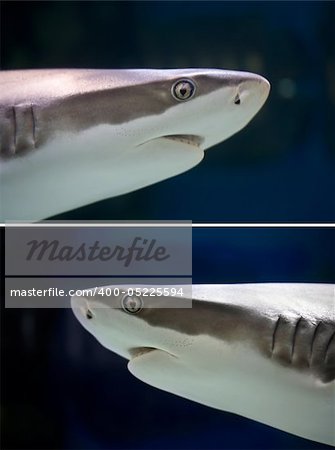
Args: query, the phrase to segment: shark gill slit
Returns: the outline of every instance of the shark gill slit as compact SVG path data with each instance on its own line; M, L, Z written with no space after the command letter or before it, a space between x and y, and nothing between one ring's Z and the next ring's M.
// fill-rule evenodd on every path
M329 339L325 349L325 356L324 360L327 364L328 355L329 357L329 352L331 348L332 343L334 340L335 335L335 331L334 331Z
M271 357L273 356L275 345L276 335L279 325L281 318L281 316L279 315L274 328L272 338L272 342Z
M314 344L318 330L322 322L320 321L316 326L314 330L314 332L312 338L310 351L310 355L309 360L311 364L313 354L313 350Z
M12 107L13 127L13 141L14 153L16 153L17 137L17 124L16 113L15 106Z
M36 148L36 120L33 105L32 103L30 106L30 108L32 119L32 131L33 147Z
M302 321L302 317L300 317L297 321L295 325L295 327L292 342L292 346L290 359L290 363L292 363L293 358L295 349L296 339L298 333L299 327Z

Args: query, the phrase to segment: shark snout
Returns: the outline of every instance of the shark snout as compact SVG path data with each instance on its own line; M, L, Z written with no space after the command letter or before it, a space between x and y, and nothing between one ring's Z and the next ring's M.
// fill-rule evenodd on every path
M270 84L268 80L262 76L255 74L250 74L244 79L240 82L238 86L237 91L243 97L243 93L247 93L260 103L259 108L262 106L268 97L270 90Z

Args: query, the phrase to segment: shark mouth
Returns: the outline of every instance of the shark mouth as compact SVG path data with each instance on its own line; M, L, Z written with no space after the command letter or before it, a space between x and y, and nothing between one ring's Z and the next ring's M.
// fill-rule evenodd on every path
M202 137L194 135L183 135L179 134L177 135L170 135L162 136L162 138L184 143L200 148L200 146L204 140Z
M136 347L138 348L133 348L129 349L129 352L131 356L131 359L133 359L144 355L153 351L157 350L157 348L149 347Z
M205 139L200 136L194 135L187 135L178 134L174 135L170 135L158 136L142 143L137 146L139 147L147 143L157 140L161 139L165 139L177 142L178 143L182 143L201 149L201 144L205 141L203 140Z
M153 347L134 347L129 349L130 357L131 360L142 357L143 356L156 351L160 352L164 352L168 354L172 357L177 358L177 355L175 355L165 350Z

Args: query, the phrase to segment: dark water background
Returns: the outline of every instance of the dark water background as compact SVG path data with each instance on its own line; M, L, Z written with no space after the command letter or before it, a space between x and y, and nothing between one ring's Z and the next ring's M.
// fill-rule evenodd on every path
M227 141L207 151L205 159L199 166L184 174L124 196L99 202L59 216L64 219L184 219L203 222L215 221L246 222L335 221L334 175L335 139L335 2L265 2L176 1L168 2L70 2L23 2L5 1L1 7L1 65L3 69L62 67L116 68L155 68L214 67L253 71L268 77L273 87L266 105L248 127Z
M334 221L335 213L333 172L335 149L334 113L335 93L335 2L18 2L1 2L1 65L3 69L57 67L123 68L130 67L217 67L254 71L267 77L272 82L272 91L266 106L247 128L221 145L209 150L204 161L190 172L125 196L100 202L63 215L64 219L187 219L197 221L261 222L266 221ZM230 414L213 410L152 388L132 377L126 369L126 362L100 346L81 326L68 310L1 310L2 448L131 449L322 449L326 447ZM284 281L289 282L334 282L334 231L326 229L193 229L193 283L212 283Z

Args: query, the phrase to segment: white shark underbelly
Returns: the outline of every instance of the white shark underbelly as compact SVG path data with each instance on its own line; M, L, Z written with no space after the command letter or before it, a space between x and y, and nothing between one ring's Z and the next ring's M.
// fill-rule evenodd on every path
M234 413L301 437L335 446L335 382L323 384L310 375L290 371L261 356L251 348L246 345L223 346L220 341L205 336L196 342L196 348L193 352L191 343L187 355L180 359L164 351L154 350L132 359L128 362L128 368L132 374L141 380L155 387L185 398L217 409Z
M184 172L199 163L205 150L228 138L246 126L263 105L269 93L269 82L256 74L215 69L129 70L56 69L52 70L0 71L0 221L21 220L36 221L103 199L127 193Z
M126 140L116 136L112 126L104 125L73 135L60 136L44 146L43 152L34 152L22 159L18 158L7 162L0 171L2 188L0 194L2 216L19 220L37 220L79 207L85 204L128 193L154 183L179 174L191 168L202 160L204 154L201 149L193 145L164 138L160 138L135 146L131 139ZM121 147L122 151L114 151Z

